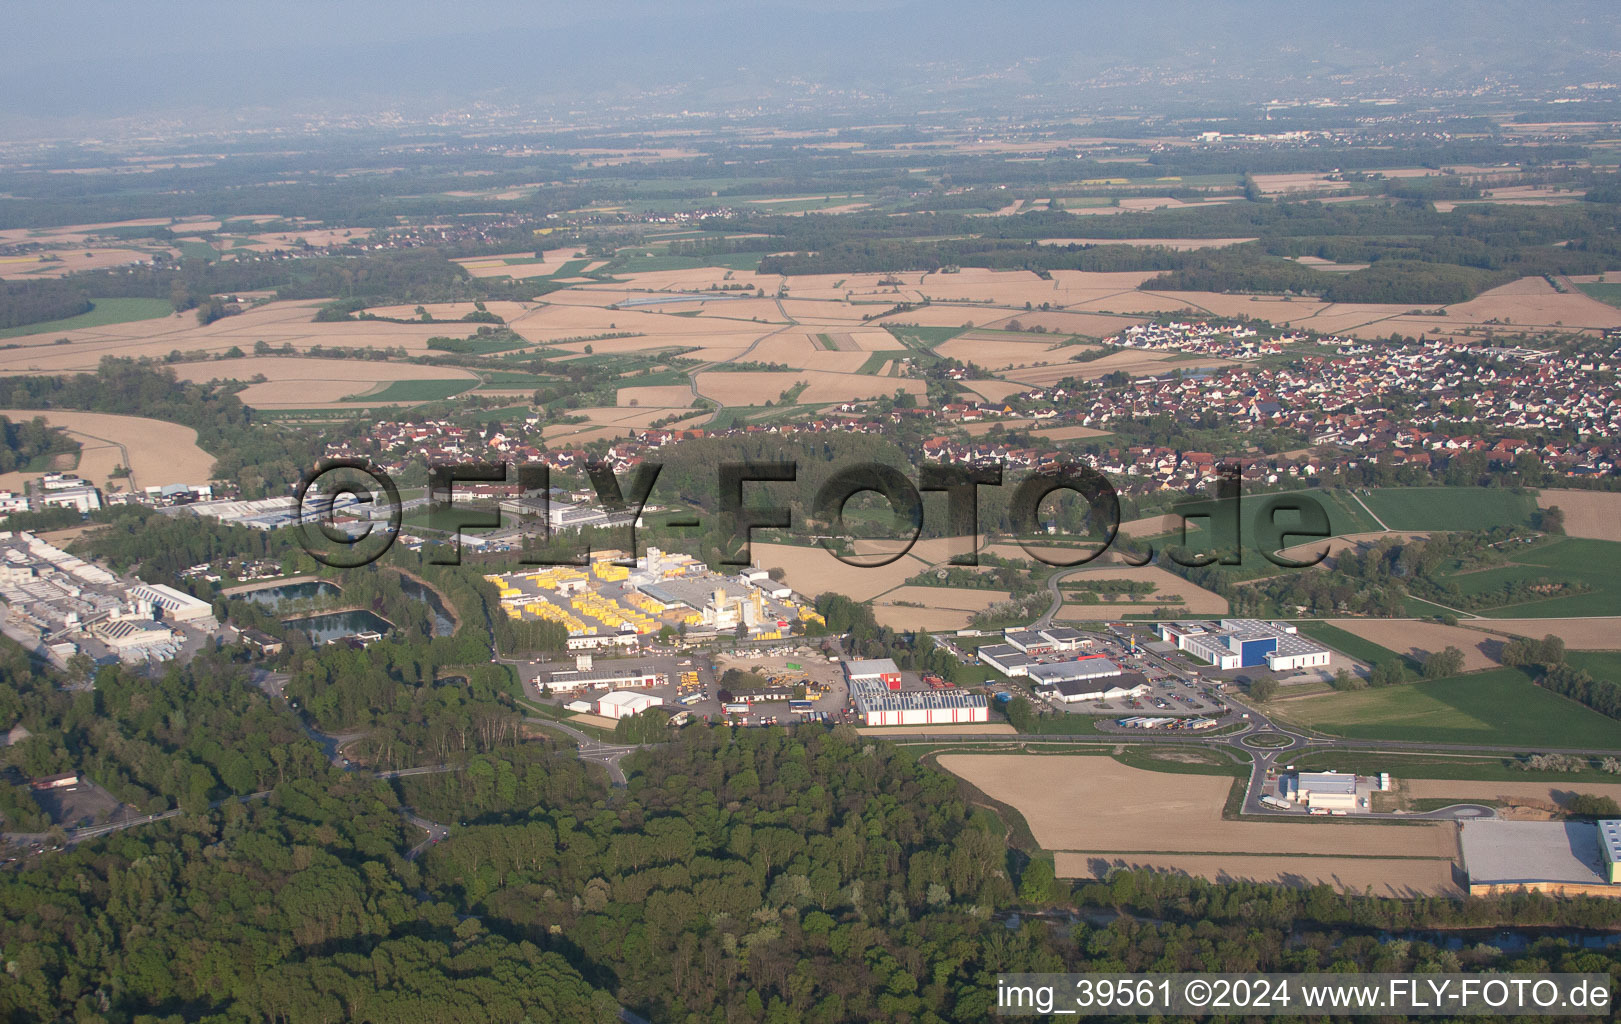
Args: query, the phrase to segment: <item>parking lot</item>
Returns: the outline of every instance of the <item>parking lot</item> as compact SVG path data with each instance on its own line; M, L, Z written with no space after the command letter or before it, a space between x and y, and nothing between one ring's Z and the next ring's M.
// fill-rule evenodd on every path
M1139 673L1148 681L1149 692L1139 697L1097 701L1085 700L1066 703L1055 698L1031 696L1038 705L1059 713L1077 714L1179 717L1216 717L1229 713L1232 705L1220 694L1220 681L1202 677L1191 665L1179 665L1152 653L1143 647L1144 635L1137 635L1137 644L1133 647L1126 637L1135 634L1126 628L1108 633L1093 634L1085 653L1107 657L1127 673ZM1028 693L1028 683L1021 679L1017 688ZM1074 655L1057 655L1043 660L1061 660ZM997 684L1005 685L1016 681L998 678Z

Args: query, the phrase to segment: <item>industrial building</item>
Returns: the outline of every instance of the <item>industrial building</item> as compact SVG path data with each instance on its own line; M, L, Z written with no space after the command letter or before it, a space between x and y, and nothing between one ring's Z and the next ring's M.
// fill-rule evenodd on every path
M882 683L867 679L860 682L851 681L850 690L857 714L864 725L875 726L983 723L988 721L988 704L984 695L946 690L895 692Z
M891 691L899 690L901 683L901 673L895 662L890 659L874 659L870 660L847 660L844 666L847 680L853 688L860 683L871 683L880 685Z
M1031 655L1043 655L1052 653L1054 649L1050 640L1038 631L1018 630L1008 630L1003 633L1007 645L1011 646L1023 653Z
M1290 624L1252 619L1223 619L1217 624L1195 621L1157 624L1155 628L1162 641L1174 644L1176 648L1202 659L1222 670L1264 666L1276 672L1326 666L1331 662L1328 648L1300 636L1296 628Z
M1036 692L1064 703L1071 703L1090 700L1110 700L1141 696L1149 691L1147 680L1138 673L1119 674L1115 677L1099 677L1084 679L1065 679L1054 682L1035 684Z
M1020 677L1028 675L1030 668L1039 663L1037 659L1009 644L981 646L976 653L982 663L991 667L1007 677Z
M128 593L133 600L147 602L168 621L181 622L194 622L213 617L212 605L163 584L142 583L130 588Z
M1028 630L1006 629L1003 633L1005 644L1023 653L1035 656L1069 652L1092 645L1093 639L1081 631L1069 628L1050 628L1039 630Z
M757 586L739 578L710 573L708 565L685 554L673 554L651 547L632 566L622 551L594 551L589 566L556 566L484 577L497 586L503 611L513 620L541 619L561 624L569 634L568 650L577 651L617 646L633 646L667 626L684 631L690 637L745 630L753 640L779 639L791 632L795 623L822 622L814 608L774 596L781 588Z
M1093 656L1074 660L1032 665L1026 670L1026 675L1036 687L1068 681L1088 681L1123 676L1123 671L1118 664L1103 656Z
M1602 820L1597 823L1602 852L1605 858L1605 869L1607 880L1612 884L1621 884L1621 820Z
M1561 896L1585 895L1621 897L1617 864L1621 856L1621 821L1577 822L1512 821L1482 818L1464 821L1461 827L1461 846L1470 895L1487 895L1521 889Z
M1294 790L1293 799L1311 809L1346 810L1358 810L1357 775L1334 772L1300 772L1294 778Z
M1064 627L1039 630L1039 634L1048 642L1054 652L1063 653L1091 646L1094 642L1092 637L1080 630Z
M168 586L123 578L45 542L27 532L0 532L0 598L7 607L5 630L15 640L49 653L59 664L81 649L95 659L113 656L126 661L167 660L177 655L188 638L176 626L211 633L219 628L210 604Z
M616 719L630 717L654 707L661 706L663 702L659 697L649 694L630 691L613 691L597 699L596 706L597 713L604 717Z
M546 680L537 680L537 687L548 693L569 693L598 688L647 688L664 685L668 682L664 674L643 668L620 668L593 670L588 668L553 672Z

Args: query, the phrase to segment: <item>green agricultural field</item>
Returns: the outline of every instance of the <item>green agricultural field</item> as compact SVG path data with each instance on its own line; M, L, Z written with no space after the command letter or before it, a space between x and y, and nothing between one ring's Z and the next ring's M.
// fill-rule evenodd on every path
M908 349L896 350L875 351L871 353L865 362L858 368L857 372L866 375L876 375L886 362L908 357L912 354Z
M718 267L730 270L749 271L756 271L762 258L767 254L763 251L755 252L723 253L706 257L704 261L708 266Z
M960 327L889 327L890 331L900 343L910 348L929 350L934 346L948 341L967 330Z
M219 260L220 252L207 242L196 240L181 240L174 244L180 249L183 259L205 262L213 262Z
M175 311L169 300L150 298L101 298L92 300L93 305L90 311L73 317L31 324L0 330L0 338L11 338L160 318L171 314Z
M614 272L631 273L691 269L696 269L709 265L706 261L691 257L668 255L645 255L646 249L638 253L617 256L610 267Z
M1390 530L1478 530L1507 525L1531 525L1537 502L1532 495L1499 488L1414 487L1410 488L1377 488L1359 496Z
M1343 526L1342 534L1378 532L1380 528L1368 511L1345 491L1337 489L1323 489L1312 492L1321 500L1328 511L1332 522L1338 527Z
M1621 723L1534 685L1529 676L1519 670L1504 668L1446 679L1329 695L1273 705L1274 712L1288 721L1334 735L1360 739L1492 745L1607 748L1621 746Z
M1266 577L1297 570L1277 565L1266 557L1257 532L1275 499L1296 499L1317 504L1327 516L1330 537L1378 530L1365 513L1357 514L1355 504L1337 492L1303 488L1298 491L1240 495L1237 508L1241 563L1220 567L1234 581ZM1164 510L1187 516L1187 546L1199 551L1206 544L1231 548L1230 527L1215 518L1198 518L1201 514L1207 516L1220 505L1216 498L1189 500ZM1312 537L1287 533L1290 526L1300 521L1294 514L1278 511L1273 522L1284 531L1283 542L1287 546L1310 542ZM1183 545L1182 530L1178 528L1168 533L1141 539L1160 552L1170 545ZM1221 536L1209 539L1205 530L1220 530Z
M556 376L504 370L487 370L479 369L478 371L488 385L495 387L508 387L536 385L558 381L560 378Z
M1513 756L1473 756L1450 753L1429 753L1398 751L1347 751L1325 750L1299 754L1293 762L1297 769L1307 771L1337 771L1367 775L1389 772L1398 779L1444 779L1525 782L1539 781L1560 783L1591 782L1615 783L1616 777L1601 771L1593 761L1577 772L1528 772L1519 767L1520 759Z
M1576 286L1588 296L1613 306L1621 307L1621 283L1583 283Z
M1516 564L1444 577L1466 594L1484 594L1509 583L1543 580L1582 584L1589 588L1586 593L1555 596L1548 599L1477 609L1474 613L1487 617L1507 618L1621 615L1621 543L1566 537L1511 555Z
M408 404L442 400L472 389L477 383L466 379L444 380L431 380L402 380L392 382L383 390L362 396L353 396L345 401L363 401L371 405L395 403Z
M1621 652L1604 652L1572 651L1566 653L1566 661L1572 666L1586 671L1595 678L1607 680L1621 685Z

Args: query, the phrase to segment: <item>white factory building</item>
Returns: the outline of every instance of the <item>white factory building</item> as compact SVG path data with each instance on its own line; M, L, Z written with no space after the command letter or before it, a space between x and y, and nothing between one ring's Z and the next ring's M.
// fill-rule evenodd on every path
M654 707L661 706L663 702L659 697L649 694L630 691L613 691L599 698L596 703L597 713L604 717L616 719L630 717Z
M1160 638L1222 670L1264 665L1275 673L1330 665L1329 649L1301 636L1296 627L1287 623L1248 619L1223 619L1216 623L1194 621L1157 624L1156 629Z
M988 704L985 696L958 691L942 690L895 692L881 682L868 681L851 683L851 697L863 725L878 726L983 723L988 721Z
M192 622L212 617L213 612L210 604L163 584L142 583L130 588L128 592L132 601L147 602L161 611L165 620L177 622Z
M1147 693L1150 689L1146 681L1134 674L1124 678L1114 678L1068 679L1046 684L1037 684L1036 691L1064 703L1070 703L1092 700L1112 700L1140 696Z
M1093 641L1088 635L1078 630L1067 628L1050 628L1041 630L1004 630L1005 645L1010 646L1023 653L1031 655L1040 655L1070 652L1091 645Z
M1312 809L1343 810L1354 810L1358 808L1357 785L1357 775L1335 772L1302 772L1295 775L1294 800Z
M650 669L640 668L624 669L620 668L592 670L588 668L553 672L546 680L536 680L537 687L547 693L568 693L597 688L635 688L640 687L649 688L666 684L666 678L663 674Z

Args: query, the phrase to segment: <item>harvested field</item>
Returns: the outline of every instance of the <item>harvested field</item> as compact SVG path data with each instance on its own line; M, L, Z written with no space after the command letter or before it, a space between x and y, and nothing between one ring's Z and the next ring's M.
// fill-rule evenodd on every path
M17 347L0 350L0 372L94 372L104 356L163 358L175 350L201 359L235 348L249 352L260 339L279 349L285 344L302 351L314 345L345 348L403 348L416 355L425 352L428 338L454 333L444 325L359 322L314 323L311 319L320 301L272 302L201 327L190 314L70 330L16 339ZM64 336L71 344L54 344Z
M1118 206L1080 207L1066 207L1067 212L1076 216L1099 215L1115 215L1127 212L1161 209L1179 209L1212 205L1221 201L1213 200L1206 202L1185 202L1174 198L1149 196L1151 197L1129 197L1118 199Z
M898 343L894 336L885 330L873 328L855 328L827 333L838 351L858 351L867 352L891 350L898 347Z
M1150 565L1136 568L1128 567L1114 567L1080 570L1065 577L1070 580L1127 580L1152 582L1156 588L1150 600L1142 603L1142 610L1147 610L1158 604L1177 602L1182 604L1190 614L1227 614L1228 602L1222 597L1160 567ZM1066 604L1060 614L1060 618L1077 618L1091 606Z
M190 427L148 418L99 413L55 410L0 410L0 414L15 422L42 416L50 426L62 428L82 446L77 473L108 491L177 483L206 483L211 480L215 458L197 446L197 432ZM0 475L0 487L17 487L22 480L38 477L41 473L15 473ZM121 464L131 469L131 477L119 481L109 478L112 471Z
M1593 794L1621 801L1621 784L1580 782L1562 783L1530 782L1508 782L1420 779L1401 779L1400 784L1406 796L1416 799L1456 799L1462 802L1472 800L1522 800L1543 801L1565 807L1576 794Z
M617 392L616 400L618 405L622 407L636 406L662 408L677 408L690 406L694 399L691 388L681 385L665 385L621 388Z
M1345 858L1324 856L1302 857L1254 855L1188 856L1091 854L1060 852L1055 855L1056 874L1062 878L1106 878L1110 871L1124 868L1185 874L1218 882L1244 881L1286 885L1295 889L1327 884L1339 891L1360 895L1370 890L1377 896L1408 898L1431 895L1461 896L1464 892L1453 879L1453 862L1449 859Z
M863 400L902 391L921 396L927 391L923 380L890 378L867 375L807 370L800 372L743 372L709 371L698 374L696 380L699 393L726 406L762 405L767 401L777 402L782 394L803 381L809 385L797 399L800 403L813 404Z
M976 365L984 369L995 372L1042 363L1066 363L1078 349L1056 349L1057 340L1026 341L1001 335L985 336L970 332L953 338L934 347L936 354Z
M938 765L968 781L993 799L1012 805L1023 814L1037 842L1046 850L1145 853L1313 854L1346 857L1420 857L1450 859L1456 854L1455 824L1446 823L1393 826L1343 823L1294 823L1222 820L1222 808L1232 786L1243 783L1227 776L1158 773L1127 766L1109 757L1093 755L940 754Z
M609 440L628 437L631 428L594 426L590 424L559 424L542 428L542 438L549 443L566 441L570 444L582 445L599 440Z
M21 279L57 278L73 273L151 261L152 257L147 253L129 249L112 248L62 250L45 253L0 257L0 278Z
M1454 645L1464 653L1464 671L1470 671L1500 667L1501 638L1482 635L1480 630L1417 619L1367 619L1357 618L1324 620L1331 625L1400 654L1408 655L1421 661L1430 654Z
M1034 428L1028 432L1051 441L1057 442L1104 436L1109 432L1081 426L1065 426L1059 427Z
M471 388L478 380L473 373L455 368L380 361L268 356L174 364L172 368L180 380L198 382L235 380L245 383L262 374L268 381L252 384L237 396L246 405L262 408L309 408L335 402L402 380L465 380Z
M1564 512L1564 529L1566 536L1611 541L1621 541L1621 493L1596 491L1561 489L1545 489L1539 493L1537 503L1539 508L1559 507Z
M959 274L925 274L917 285L917 291L935 304L967 303L953 307L963 315L957 323L969 322L980 325L1021 314L1026 301L1037 307L1044 302L1065 309L1119 294L1133 292L1142 281L1154 276L1154 272L1109 272L1053 271L1051 280L1044 280L1024 271L992 271L964 268ZM921 318L929 310L918 310L895 317L903 321L923 324L933 322ZM1121 311L1115 307L1097 307L1107 311Z
M903 601L923 606L924 609L935 608L979 612L995 603L1009 600L1011 595L1006 591L984 589L918 586L903 586L885 593L878 599L878 603L887 604ZM907 610L918 611L923 609L912 608Z
M1164 364L1173 354L1164 352L1121 351L1094 360L1083 362L1053 361L1053 365L1012 370L1002 374L1005 378L1027 384L1048 387L1067 377L1089 380L1103 377L1116 372L1125 372L1134 376L1148 376L1164 372L1169 368ZM1233 361L1211 358L1194 362L1180 361L1174 364L1186 368L1228 365Z
M1320 565L1326 568L1333 567L1335 559L1345 551L1374 543L1383 538L1387 538L1404 541L1416 539L1427 539L1429 533L1422 531L1374 531L1308 541L1288 547L1279 552L1282 556L1297 561L1307 561L1326 549L1327 553Z
M749 352L746 358L760 362L784 364L798 370L816 370L843 373L855 373L868 361L868 355L858 350L834 351L820 347L811 332L785 331L761 339ZM892 341L890 348L899 349L899 344Z
M986 545L982 550L1002 558L1030 561L1039 556L1059 562L1072 560L1085 553L1087 549L1077 546L1045 545L1031 542L1028 551L1018 543L1009 541Z
M478 311L473 301L463 302L425 303L420 305L433 319L459 321L465 316ZM531 305L514 301L491 300L485 303L487 311L509 321L529 312ZM409 320L417 319L416 305L398 305L370 308L365 311L377 316ZM451 332L462 330L460 326L440 324L442 330ZM468 321L465 332L471 333L481 325Z
M1021 313L985 324L988 328L1007 329L1008 325L1016 321L1027 330L1036 326L1044 327L1048 332L1059 336L1078 335L1096 338L1104 338L1120 333L1129 327L1145 322L1142 318L1107 315L1098 313L1052 311Z
M856 732L867 735L904 737L909 736L916 738L921 734L936 735L964 734L975 735L1017 735L1017 731L1011 726L1005 723L977 723L971 724L915 726L857 727Z
M1147 517L1125 522L1120 525L1119 531L1122 535L1138 537L1155 536L1180 529L1184 517L1173 512L1161 515Z
M1464 620L1468 625L1463 627L1475 630L1489 630L1504 634L1538 639L1550 634L1560 637L1570 650L1621 650L1621 617L1603 617L1552 618L1540 619L1478 619Z
M1003 401L1012 395L1021 393L1029 389L1020 384L993 380L961 381L963 387L986 401L993 402Z
M961 609L939 608L918 608L892 605L879 600L873 603L874 618L879 625L902 631L922 629L934 633L948 632L968 627L974 613Z
M757 539L751 545L754 564L763 568L780 568L784 570L786 584L802 595L812 596L829 591L836 591L858 601L865 601L904 584L907 579L928 567L928 563L911 553L885 566L870 568L848 565L818 546L804 546L763 542Z

